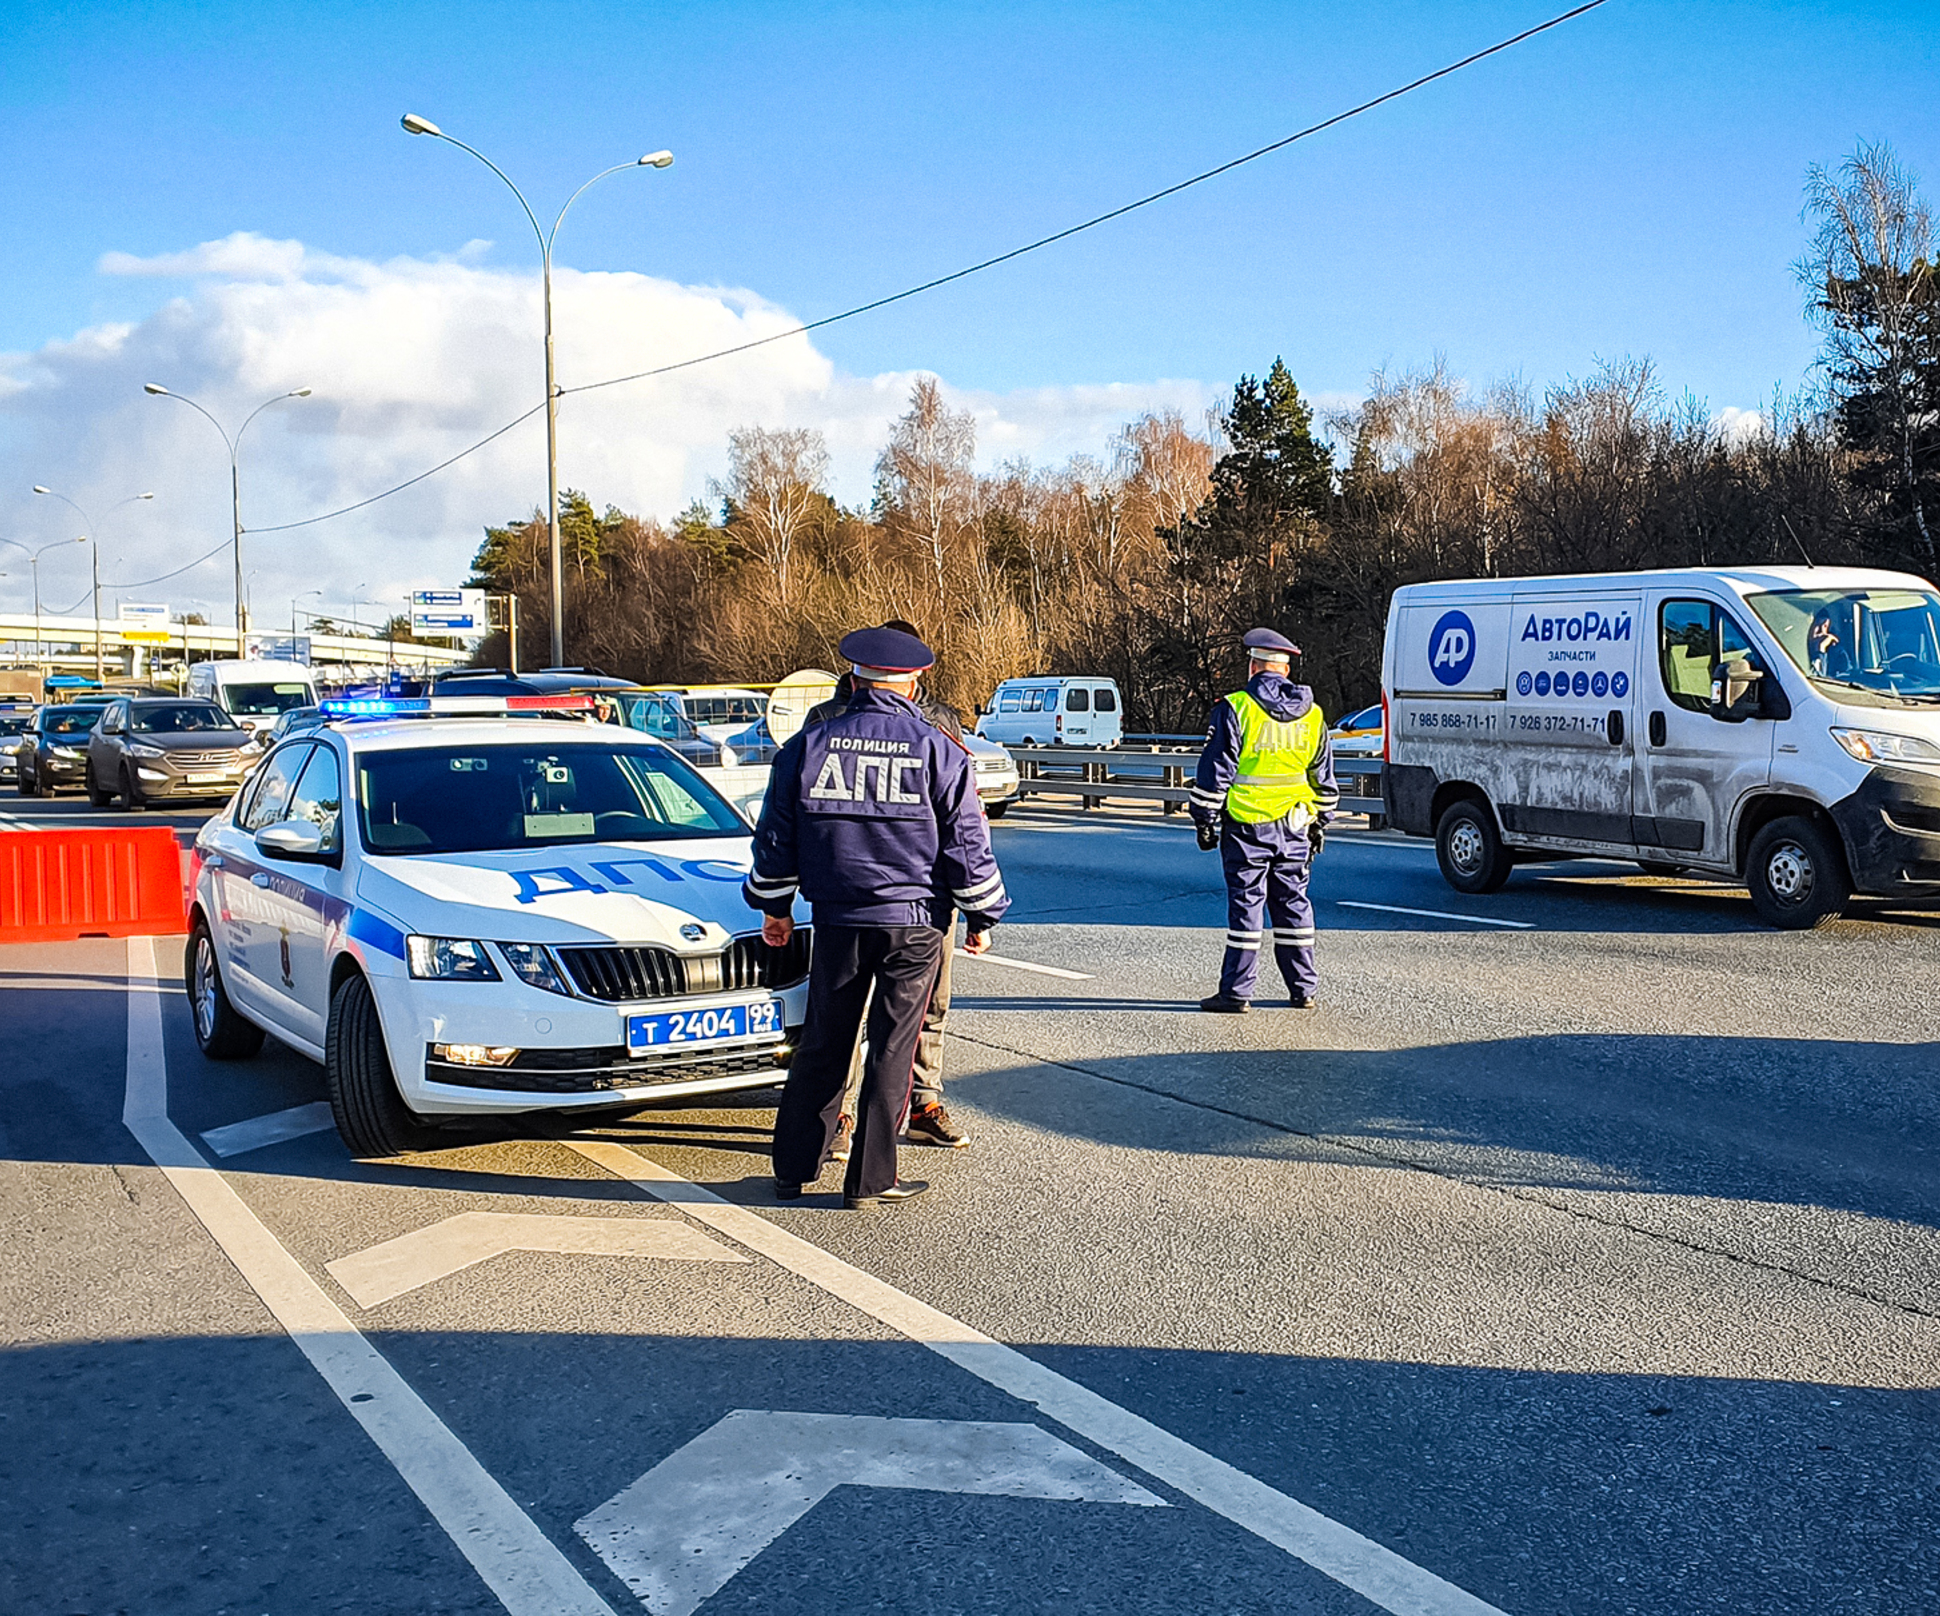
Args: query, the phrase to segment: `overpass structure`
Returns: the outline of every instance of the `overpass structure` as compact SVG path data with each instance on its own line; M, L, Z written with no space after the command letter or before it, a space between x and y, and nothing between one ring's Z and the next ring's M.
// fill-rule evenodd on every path
M132 677L154 672L158 667L241 655L241 637L233 627L169 622L167 643L155 641L153 624L103 618L97 626L107 672L113 675ZM39 667L51 671L93 673L97 624L92 617L0 613L0 667ZM311 660L319 668L385 669L433 669L464 664L471 652L463 645L437 645L354 635L310 634Z

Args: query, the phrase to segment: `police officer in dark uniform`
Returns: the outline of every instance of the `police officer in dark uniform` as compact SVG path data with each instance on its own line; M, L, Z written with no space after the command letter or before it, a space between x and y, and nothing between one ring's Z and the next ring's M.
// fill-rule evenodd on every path
M943 1102L942 1081L945 1041L953 984L953 949L946 948L918 1041L908 1114L903 1133L903 1142L945 1148L966 1148L971 1142L966 1131L951 1117ZM952 740L962 743L962 718L954 707L930 697L920 683L912 699L924 719ZM859 1087L862 1051L859 1046L845 1086L843 1113L832 1149L834 1159L847 1161L852 1145L853 1099ZM836 695L808 710L803 726L813 726L844 713L854 692L854 676L846 673L838 682ZM921 638L912 623L892 618L880 626ZM954 914L943 929L954 932Z
M1218 991L1200 1002L1202 1011L1232 1013L1249 1011L1257 980L1265 920L1270 920L1275 958L1296 1010L1317 1004L1314 913L1307 889L1312 860L1324 845L1324 828L1335 815L1339 797L1326 724L1309 687L1292 683L1288 674L1298 647L1272 630L1252 629L1242 639L1250 654L1247 687L1227 696L1214 708L1189 801L1201 849L1221 851L1229 904L1226 945Z
M811 902L816 930L810 977L808 1018L778 1108L773 1149L777 1196L797 1199L829 1158L851 1056L868 1003L868 1053L843 1195L849 1208L908 1199L928 1186L897 1179L897 1129L908 1099L917 1041L946 947L953 908L963 910L968 920L967 952L980 954L1009 903L990 845L969 755L922 718L911 697L934 657L918 638L895 630L870 628L846 636L839 649L854 665L855 691L844 713L795 735L776 757L743 896L767 916L762 933L772 945L787 942L796 891Z

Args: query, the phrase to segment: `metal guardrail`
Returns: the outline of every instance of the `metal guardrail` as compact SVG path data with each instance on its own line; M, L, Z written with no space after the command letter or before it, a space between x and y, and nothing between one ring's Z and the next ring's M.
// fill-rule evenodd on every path
M1086 811L1108 800L1159 801L1165 814L1177 813L1189 799L1189 785L1202 743L1196 737L1190 748L1128 742L1113 748L1051 747L1007 747L1019 770L1018 796L1077 797ZM1338 771L1344 791L1340 804L1342 811L1374 815L1385 814L1380 785L1381 764L1377 758L1362 768L1358 759ZM1346 793L1350 780L1356 784L1353 796Z

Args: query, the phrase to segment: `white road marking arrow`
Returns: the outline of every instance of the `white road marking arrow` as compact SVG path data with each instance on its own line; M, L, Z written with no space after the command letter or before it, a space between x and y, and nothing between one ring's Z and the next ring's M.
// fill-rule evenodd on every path
M613 1255L700 1262L745 1263L750 1259L678 1220L650 1217L611 1218L480 1212L457 1214L440 1222L325 1264L327 1271L360 1306L367 1309L493 1257L515 1250L592 1255Z
M743 1410L728 1415L576 1524L577 1531L656 1616L689 1616L833 1489L848 1485L1165 1507L1163 1500L1035 1425Z

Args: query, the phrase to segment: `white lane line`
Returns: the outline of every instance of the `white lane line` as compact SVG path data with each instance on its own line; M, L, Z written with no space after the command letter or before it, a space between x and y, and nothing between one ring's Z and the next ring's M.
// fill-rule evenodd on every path
M291 1139L331 1129L334 1123L330 1105L324 1100L205 1130L200 1136L218 1157L227 1158Z
M1500 1610L1317 1510L1277 1490L1018 1352L794 1235L747 1208L734 1205L615 1142L567 1140L571 1148L615 1174L835 1296L1155 1477L1396 1616L1504 1616Z
M988 953L972 955L959 946L954 951L957 956L1030 973L1071 980L1092 980L1092 975Z
M151 940L131 937L128 941L128 1039L124 1123L247 1282L512 1616L614 1616L613 1610L337 1306L167 1116L167 1073L160 997L153 990L157 969Z
M572 1216L475 1211L456 1215L326 1264L326 1270L362 1308L367 1309L512 1250L583 1255L614 1255L668 1260L741 1264L751 1260L686 1223L660 1216L630 1217Z
M1536 929L1536 923L1520 921L1347 900L1335 900L1337 906L1422 917L1443 919L1480 925L1517 929Z

